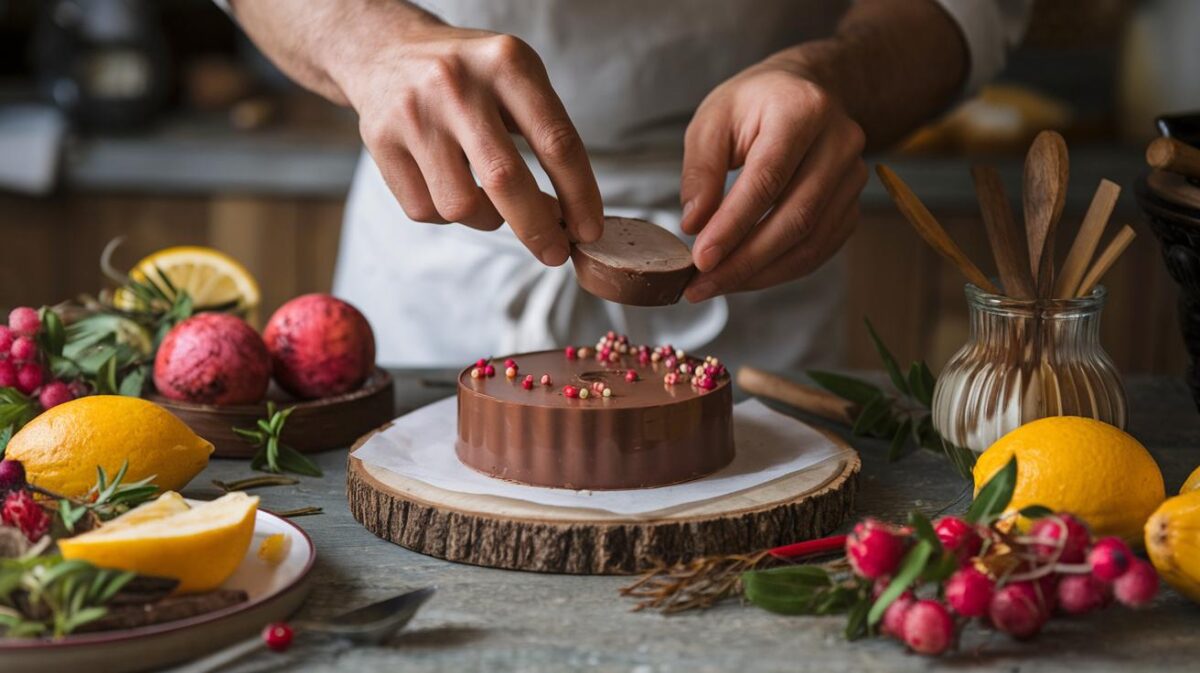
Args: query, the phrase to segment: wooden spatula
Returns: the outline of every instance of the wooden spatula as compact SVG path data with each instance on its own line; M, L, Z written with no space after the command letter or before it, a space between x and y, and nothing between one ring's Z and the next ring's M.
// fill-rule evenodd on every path
M900 211L926 242L945 258L952 262L969 281L985 291L994 294L1000 294L999 290L965 254L907 185L889 167L879 163L876 167L877 174Z
M1008 201L998 172L992 166L976 165L971 170L988 237L1005 292L1012 297L1025 300L1035 299L1036 294L1025 245Z
M1027 154L1024 169L1024 185L1023 204L1031 270L1034 276L1040 298L1049 298L1054 286L1054 233L1064 207L1069 173L1069 164L1066 144L1061 135L1053 131L1043 131L1036 137Z
M1075 296L1081 282L1103 234L1120 192L1120 188L1117 184L1106 179L1102 179L1071 247L1055 284L1053 296L1057 298L1070 298Z

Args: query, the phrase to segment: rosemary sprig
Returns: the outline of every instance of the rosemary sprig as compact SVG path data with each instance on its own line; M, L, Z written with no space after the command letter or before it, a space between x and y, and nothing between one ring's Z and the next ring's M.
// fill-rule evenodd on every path
M69 634L84 625L102 617L108 612L105 605L136 577L136 573L102 569L80 560L65 560L59 555L43 555L46 545L38 545L21 557L13 559L0 559L0 630L7 637L34 637L48 635L58 638Z
M281 441L281 436L288 416L294 411L295 407L278 410L273 402L267 402L267 418L258 420L253 428L232 428L236 435L259 450L251 461L252 469L275 473L290 472L302 475L318 477L324 475L319 467L307 457Z
M122 483L129 467L126 460L115 476L110 480L104 469L97 465L97 482L82 499L72 499L51 494L58 502L58 515L68 533L74 532L76 525L86 516L93 516L98 521L110 520L152 499L158 492L158 487L151 483L153 476L128 484Z
M300 483L300 481L289 477L269 475L263 475L227 482L219 480L212 480L213 485L225 492L242 491L257 488L281 485L295 485Z
M323 513L323 508L318 506L307 506L303 507L273 512L278 516L285 518L291 518L303 516L317 515Z

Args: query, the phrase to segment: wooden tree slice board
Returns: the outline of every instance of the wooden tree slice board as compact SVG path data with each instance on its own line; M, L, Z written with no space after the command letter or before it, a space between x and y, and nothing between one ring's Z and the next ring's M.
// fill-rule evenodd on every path
M417 552L451 561L505 569L578 574L632 574L645 569L656 560L671 562L707 555L745 553L826 535L841 525L853 509L860 458L850 446L836 436L826 433L841 451L840 457L744 491L643 516L620 515L601 510L548 506L503 497L452 492L364 463L352 455L348 459L347 495L351 513L365 528L380 537ZM355 449L370 437L370 433L354 445Z
M167 399L153 392L148 398L171 411L202 437L214 443L214 457L251 458L258 450L233 433L233 427L253 427L258 420L265 417L268 399L280 408L297 407L287 420L282 437L284 443L303 453L309 453L344 447L394 416L394 386L392 376L384 369L376 368L359 389L347 393L314 400L296 400L272 384L265 400L257 404L221 406L191 403Z

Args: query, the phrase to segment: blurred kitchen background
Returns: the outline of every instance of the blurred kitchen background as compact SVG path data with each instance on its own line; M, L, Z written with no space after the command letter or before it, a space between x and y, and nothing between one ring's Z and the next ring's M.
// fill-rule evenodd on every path
M354 116L290 85L209 0L0 0L0 308L51 303L103 286L97 258L110 238L127 237L115 260L122 269L153 250L186 243L214 246L241 260L260 279L264 316L289 296L330 288L345 194L359 149ZM1104 316L1103 343L1124 373L1181 372L1187 363L1174 312L1176 293L1132 196L1133 179L1144 170L1143 152L1158 113L1200 108L1200 2L1184 0L1066 2L1038 1L1029 35L998 83L909 140L888 158L973 258L992 269L968 167L976 159L1000 166L1010 195L1018 195L1023 154L1035 131L1058 128L1070 143L1072 163L1065 222L1078 222L1102 176L1124 187L1112 222L1134 224L1140 236L1107 278L1111 295ZM962 281L903 221L875 181L863 194L863 220L847 251L853 267L846 315L850 367L879 366L860 320L869 316L895 352L905 359L925 357L936 370L964 342L966 329ZM1056 248L1062 255L1069 246L1070 225Z

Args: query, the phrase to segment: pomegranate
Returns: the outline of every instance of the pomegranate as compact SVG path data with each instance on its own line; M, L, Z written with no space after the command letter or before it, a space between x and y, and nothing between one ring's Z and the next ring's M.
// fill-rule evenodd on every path
M281 306L271 317L264 332L264 339L271 356L275 380L287 391L300 398L311 399L346 393L361 386L373 369L375 361L375 341L370 325L364 316L352 305L326 294L309 294L294 299Z
M199 403L226 405L255 403L264 398L270 379L270 357L261 337L247 323L232 315L216 313L202 313L179 323L167 334L158 351L154 366L154 382L160 394L171 399Z

